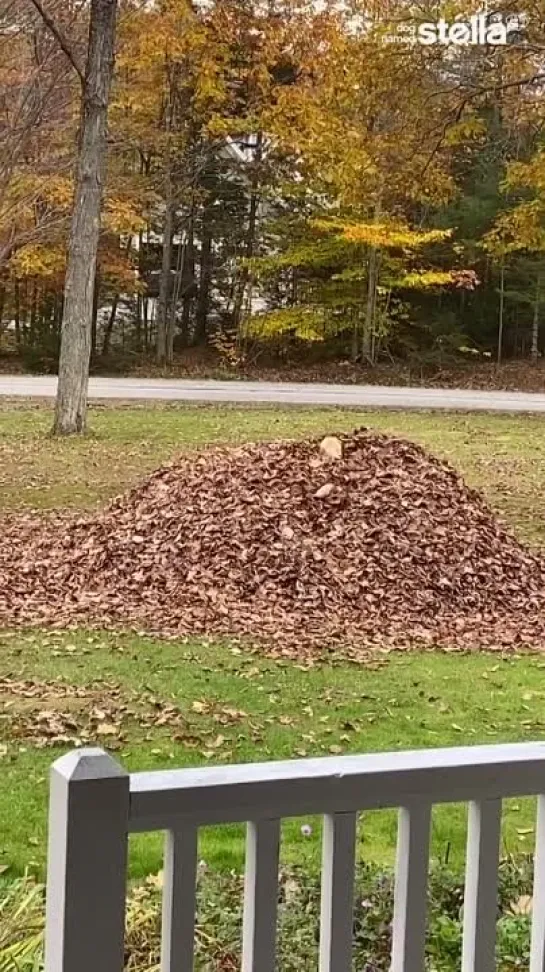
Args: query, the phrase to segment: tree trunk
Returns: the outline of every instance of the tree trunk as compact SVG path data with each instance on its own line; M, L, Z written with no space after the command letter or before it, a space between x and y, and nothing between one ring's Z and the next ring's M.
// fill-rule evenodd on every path
M368 260L367 292L365 318L362 333L362 357L368 361L372 361L372 352L376 303L376 295L378 276L378 252L375 247L371 247Z
M21 314L20 291L20 286L18 281L16 280L14 288L15 292L14 296L15 300L14 316L15 326L15 332L16 346L17 350L20 350L22 342L21 335Z
M377 289L379 274L379 266L380 254L378 249L374 246L369 249L365 318L363 322L361 351L363 359L373 363L373 339L375 323ZM375 201L373 220L375 224L379 222L382 210L382 202L380 197Z
M116 318L119 300L119 296L117 293L114 297L111 308L110 313L104 333L102 349L101 353L102 357L107 357L110 351L111 339Z
M183 347L187 347L189 343L192 318L192 313L194 297L194 289L193 284L195 276L195 234L194 201L192 199L187 231L187 237L185 245L184 262L184 276L187 281L182 287L182 305L181 338Z
M505 258L502 256L500 268L500 294L498 320L498 334L497 357L497 365L500 366L502 361L503 343L504 317L505 291Z
M37 292L37 286L35 280L32 284L30 303L30 321L29 326L31 343L35 345L37 336L36 334L37 328L38 307ZM42 313L42 329L43 327L43 311Z
M137 350L140 354L146 348L147 340L147 336L145 332L143 317L143 295L138 292L136 300L136 344ZM141 284L143 277L143 255L144 235L142 230L140 230L138 236L137 250L138 254L138 279Z
M352 338L351 345L351 359L354 364L357 363L359 356L360 332L360 316L357 310L353 316Z
M150 338L149 301L147 296L144 296L142 303L142 319L143 327L144 349L146 352L152 343Z
M171 295L168 319L166 349L167 347L167 362L172 365L174 358L174 342L176 330L177 315L181 292L183 291L183 280L185 272L186 244L185 240L181 234L177 245L176 266L176 271Z
M75 198L69 245L61 339L57 398L53 433L59 435L83 433L86 427L87 401L94 291L100 226L103 181L107 146L107 114L113 69L116 26L117 0L92 0L91 6L88 51L83 93L81 140L77 169Z
M541 274L538 274L536 283L536 287L534 303L534 309L532 327L531 358L533 363L537 364L539 353L539 315L541 295Z
M172 91L169 83L167 103L165 111L166 145L164 163L164 182L165 216L163 228L162 262L157 313L157 331L156 356L158 364L162 365L166 363L168 355L169 299L171 287L172 247L174 216L174 206L172 180L171 140L170 136L172 123Z
M212 237L209 216L204 212L203 217L200 262L199 287L196 310L195 345L204 344L206 341L212 267L211 263L212 247Z
M142 333L142 295L137 293L136 300L135 340L136 350L140 354L143 350Z
M112 303L109 317L105 328L101 353L101 357L106 357L110 352L111 339L114 326L116 321L120 298L121 294L117 293L114 297ZM140 336L140 304L138 304L137 323L137 338L138 350L140 350L139 342ZM132 236L129 236L126 244L125 251L126 256L129 257L132 246ZM141 235L140 235L140 246L142 242ZM140 300L140 294L137 299Z
M166 364L167 356L169 309L169 297L171 285L172 250L173 224L173 204L171 196L166 201L165 219L163 229L162 264L157 312L157 336L156 355L158 364Z
M248 260L254 256L256 247L257 223L260 199L259 192L261 173L261 165L263 158L263 133L259 132L257 136L256 149L251 180L251 191L247 231L244 256ZM233 313L233 323L238 333L242 318L246 290L250 277L250 270L246 265L242 269L235 293ZM241 336L237 334L237 339Z

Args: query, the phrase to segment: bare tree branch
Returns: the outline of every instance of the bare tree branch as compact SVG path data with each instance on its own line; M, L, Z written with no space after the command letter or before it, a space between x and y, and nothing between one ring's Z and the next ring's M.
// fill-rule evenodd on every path
M70 43L54 19L45 9L41 0L30 0L30 1L48 29L55 38L61 49L68 59L78 75L83 86L85 80L85 76L84 71Z

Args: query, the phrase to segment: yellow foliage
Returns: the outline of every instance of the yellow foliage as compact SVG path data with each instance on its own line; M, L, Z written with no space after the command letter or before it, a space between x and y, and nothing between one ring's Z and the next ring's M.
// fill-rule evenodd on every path
M454 147L471 141L480 139L485 135L487 130L485 121L476 115L472 115L455 124L450 127L446 133L445 140L447 145Z
M513 209L505 212L497 219L496 224L484 240L483 247L490 252L499 256L518 251L545 252L545 233L543 204L538 198L520 204Z
M328 232L335 231L343 238L348 241L387 250L392 249L415 250L431 244L446 241L452 234L452 230L439 230L417 231L402 223L376 222L347 224L341 221L316 220L313 225L318 229Z
M455 281L451 271L443 271L423 270L409 272L400 277L396 285L402 288L419 289L425 289L440 286L447 286Z
M502 188L506 194L523 191L526 198L500 214L493 228L485 237L483 247L499 257L516 251L545 252L545 151L541 149L528 161L511 163L508 167Z
M9 264L9 269L13 277L17 279L34 278L51 278L64 273L66 264L66 256L63 248L43 245L35 242L21 247L12 257Z
M280 309L275 311L256 314L249 321L247 327L248 334L264 339L272 339L289 333L302 340L312 343L324 341L327 335L326 326L331 315L323 308L301 305L296 307Z
M358 242L384 249L397 248L412 250L434 243L441 242L449 238L452 234L452 230L441 230L415 231L406 226L401 225L375 224L367 224L362 223L348 226L344 229L344 237L353 242Z
M121 236L126 236L136 234L141 230L145 229L146 222L138 208L131 201L117 198L105 200L102 223L104 229Z

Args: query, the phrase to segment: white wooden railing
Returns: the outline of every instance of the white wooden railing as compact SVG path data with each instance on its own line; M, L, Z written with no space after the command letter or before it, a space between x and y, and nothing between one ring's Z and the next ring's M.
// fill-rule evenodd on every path
M393 926L392 972L423 972L431 808L435 803L468 802L469 808L462 972L494 972L498 868L502 798L538 795L535 874L530 972L545 971L545 743L339 757L149 773L129 774L102 750L79 750L61 758L52 768L46 934L46 972L122 972L128 833L159 830L167 832L164 869L162 972L191 972L193 964L198 827L235 821L248 823L247 837L242 960L242 972L274 972L281 818L324 814L319 972L347 972L351 969L353 893L357 812L386 807L400 807Z

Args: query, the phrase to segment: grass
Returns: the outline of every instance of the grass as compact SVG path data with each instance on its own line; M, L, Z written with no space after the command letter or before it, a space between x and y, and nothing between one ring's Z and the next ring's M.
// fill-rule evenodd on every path
M180 451L220 442L239 442L348 430L363 425L414 439L455 465L472 485L483 490L494 507L515 527L521 537L545 546L545 522L540 513L545 506L545 416L466 415L445 413L344 411L328 409L198 407L132 408L94 408L91 413L91 436L79 441L51 441L46 435L52 419L48 410L38 408L0 409L0 508L82 508L95 506L138 481L145 474Z
M538 656L516 657L409 653L379 656L376 665L360 668L344 664L319 665L308 670L241 652L237 645L153 640L147 637L79 631L64 634L49 632L0 632L0 678L35 679L40 683L61 677L69 686L92 686L107 707L114 684L138 713L148 709L150 694L179 708L189 722L183 734L134 719L108 739L128 769L153 768L446 745L545 738L545 665ZM180 450L220 442L318 434L365 425L414 439L453 463L525 540L542 545L545 541L545 417L410 413L369 413L311 409L159 408L93 409L91 420L92 434L83 440L54 442L46 437L51 415L41 408L0 409L0 507L4 510L36 508L90 508L108 499ZM44 864L48 766L68 746L60 741L43 749L39 731L28 733L29 717L70 710L70 699L51 699L47 684L31 699L12 693L8 684L0 692L0 753L4 784L0 790L0 868L19 874L30 864L40 873ZM464 809L444 806L433 813L433 854L439 859L461 860L465 835ZM395 817L389 813L366 814L359 830L362 857L390 861L395 839ZM223 869L239 866L243 835L232 827L203 832L201 857ZM525 802L510 801L505 813L504 850L531 849L533 838L533 807ZM284 829L283 855L286 861L318 861L320 823L311 820L312 835L303 838L300 822L288 821ZM158 869L162 856L159 835L136 838L131 849L132 873L140 876ZM86 702L73 712L76 724L83 718ZM223 718L225 708L245 715Z
M86 686L102 679L105 707L110 700L112 682L122 687L122 696L133 703L143 695L173 703L188 719L180 740L169 726L150 728L135 722L105 741L114 744L116 756L131 770L349 753L545 738L545 665L538 656L516 657L414 653L387 655L374 666L358 667L345 664L321 664L306 670L290 663L268 660L226 644L160 642L145 637L78 632L63 633L5 633L0 641L0 676L46 682L59 677L71 686ZM32 860L41 871L45 845L47 778L50 761L66 749L66 743L41 749L41 739L18 737L19 713L72 710L66 699L50 701L45 692L43 697L10 699L9 720L1 719L3 785L0 791L0 863L19 873ZM456 862L462 857L465 834L465 814L461 807L436 808L433 828L434 856ZM395 816L390 813L371 813L362 822L360 840L365 859L390 861L395 839ZM241 864L241 832L235 827L205 830L200 856L221 869ZM504 850L530 849L533 838L533 808L524 802L510 801L505 817ZM300 825L308 820L286 824L283 851L285 861L318 860L319 822L311 821L312 835L303 838ZM160 868L160 838L147 836L133 841L132 872L140 876ZM236 716L224 719L224 709Z

